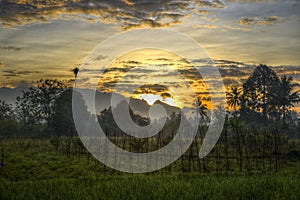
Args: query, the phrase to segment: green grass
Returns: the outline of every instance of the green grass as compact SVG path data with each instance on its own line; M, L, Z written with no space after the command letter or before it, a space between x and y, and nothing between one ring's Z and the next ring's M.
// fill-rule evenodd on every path
M236 169L232 172L223 172L219 174L213 173L198 173L196 172L184 173L175 170L171 172L164 170L148 174L131 174L119 172L109 169L92 159L87 165L87 157L66 156L56 152L47 140L26 140L22 142L18 141L5 141L5 166L0 171L0 199L273 199L300 199L300 184L299 162L291 162L278 173L270 172L265 173L261 172L252 172L252 174L240 173Z
M163 175L136 175L96 177L84 178L61 178L32 181L11 181L1 180L0 191L1 199L299 199L300 195L299 188L299 176L279 174L274 175L234 176L221 176L194 174Z

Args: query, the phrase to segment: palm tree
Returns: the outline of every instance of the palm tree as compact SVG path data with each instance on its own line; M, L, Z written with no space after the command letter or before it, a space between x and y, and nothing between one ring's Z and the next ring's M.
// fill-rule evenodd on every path
M295 90L296 87L299 87L299 84L295 83L293 83L293 79L292 77L288 77L284 75L284 76L281 77L279 83L279 87L275 95L276 95L276 99L279 110L282 115L283 119L283 123L285 123L286 115L289 110L290 109L294 107L294 104L300 102L300 90Z
M74 73L75 81L74 79L75 89L76 87L76 79L79 72L79 68L77 67L76 67L72 69L73 75Z
M79 70L79 69L80 68L76 67L72 69L73 74L74 74L76 80Z
M197 108L202 119L206 119L208 116L207 117L207 113L208 107L207 109L207 104L203 104L203 101L199 98L197 98L197 103L196 101L197 107Z
M239 164L239 168L241 172L242 171L243 161L242 149L241 142L241 137L239 121L237 117L237 107L240 107L243 102L243 90L240 88L239 88L232 86L229 92L226 92L226 97L228 106L232 108L234 108L234 117L230 119L230 124L233 129L233 130L237 137L237 152L239 156L238 160Z
M242 94L243 93L242 89L234 86L232 87L231 87L229 92L226 92L226 97L228 106L234 109L234 112L237 113L237 108L241 106L241 102Z
M201 98L197 98L197 100L196 105L199 113L202 119L205 123L205 121L208 117L207 114L208 107L207 109L207 104L203 104L203 100L202 102ZM203 166L203 171L206 172L208 171L206 159L204 157L202 162ZM201 139L201 136L204 132L204 128L203 123L200 127L200 135L199 135ZM198 147L197 138L195 141L196 148L198 149ZM199 159L198 165L200 166L200 161ZM198 151L197 153L199 153ZM204 139L204 136L203 137ZM203 142L203 139L202 140Z

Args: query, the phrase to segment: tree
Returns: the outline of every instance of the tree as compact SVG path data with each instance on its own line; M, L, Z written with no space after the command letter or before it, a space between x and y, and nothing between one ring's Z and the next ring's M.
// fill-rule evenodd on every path
M261 113L263 117L264 121L268 119L269 115L272 111L272 110L276 108L276 104L274 100L274 95L278 87L279 83L279 79L275 72L266 65L261 65L256 68L251 76L247 80L243 85L245 102L245 106L251 111L253 111L256 113Z
M74 85L76 88L76 79L78 75L79 71L79 69L80 68L76 67L72 69L73 75L74 73L74 79L75 77L74 81Z
M10 104L8 104L4 101L0 100L0 120L5 120L14 118L13 117L12 108Z
M62 135L73 136L75 132L75 128L72 113L72 90L67 90L59 96L56 101L54 107L53 124L55 133L58 135Z
M227 104L229 107L234 109L236 115L237 111L237 108L241 106L242 96L243 92L242 88L234 87L234 86L230 88L230 91L226 92L226 96Z
M3 137L10 137L17 133L18 131L18 125L14 119L14 117L11 105L6 103L5 101L1 101L0 99L0 138Z
M299 94L300 90L295 90L295 88L299 87L299 84L295 83L293 83L293 79L292 77L288 77L284 75L284 76L281 77L279 82L279 86L275 95L276 95L276 100L275 100L278 107L280 113L281 113L284 125L286 122L286 116L290 109L294 107L294 104L300 102L300 96Z
M242 156L243 158L242 151L242 144L240 128L240 124L239 120L237 116L237 108L239 107L244 110L244 104L245 102L243 98L243 90L240 88L235 87L231 87L230 91L226 93L227 105L232 108L234 108L234 116L226 121L225 124L225 131L224 135L226 143L226 155L227 169L229 169L228 151L227 136L227 124L229 120L229 122L236 136L237 151L239 156L239 167L240 171L242 171L243 161Z
M76 67L72 69L72 71L74 75L75 79L76 79L79 72L79 68L77 67Z
M206 119L208 117L207 114L208 107L207 109L207 104L203 104L203 101L199 98L197 98L197 103L196 101L198 111L199 111L200 116L202 119Z
M23 91L22 96L17 98L17 105L16 109L18 114L19 120L26 124L46 123L49 132L53 128L53 124L54 106L57 99L62 93L65 90L66 86L65 84L57 80L46 79L46 80L41 79L41 80L37 82L37 87L32 87L27 91Z
M113 109L116 109L124 106L128 106L127 102L125 101L121 101L117 106L117 108L113 108L110 106L109 108L105 108L105 109L101 111L99 116L97 116L98 118L98 122L99 122L102 129L108 136L112 136L116 135L125 134L118 126L114 119L113 112L112 108ZM137 125L141 126L145 126L149 124L150 122L150 118L144 117L137 114L129 107L129 113L131 117L132 121L134 121Z
M87 107L85 104L85 102L80 93L71 89L67 89L58 97L55 103L53 110L54 110L53 119L53 127L56 135L72 136L76 135L76 130L73 118L72 103L72 98L75 94L80 102L76 105L78 110L82 111L81 114L82 116L85 115L87 119L90 119L90 113L88 113Z

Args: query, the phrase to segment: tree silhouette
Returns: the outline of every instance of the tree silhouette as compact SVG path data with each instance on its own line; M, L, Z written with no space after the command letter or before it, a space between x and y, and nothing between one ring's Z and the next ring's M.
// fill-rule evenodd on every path
M264 120L268 119L269 113L271 113L273 108L275 109L274 95L278 87L279 83L279 79L275 72L266 65L260 65L255 69L253 73L243 85L244 93L244 97L246 101L246 107L252 111L262 114Z
M112 108L111 106L108 108L106 108L100 112L100 115L98 116L98 120L100 124L103 131L110 136L124 134L124 132L119 128L114 119L113 114ZM131 118L137 125L141 126L145 126L149 124L150 123L150 119L145 117L143 117L137 114L129 107L129 113L131 117ZM126 102L121 102L116 106L126 106Z
M72 71L74 75L75 79L76 79L79 72L79 68L77 67L76 67L72 69Z
M57 99L55 103L54 109L53 122L55 133L55 134L60 135L73 136L75 132L75 128L72 113L72 90L66 90L65 92L60 95Z
M12 111L11 105L6 103L5 101L0 100L0 120L12 119L13 116Z
M62 93L65 90L66 86L65 84L57 80L46 79L46 80L41 79L41 80L37 82L37 87L32 87L27 91L23 91L22 96L17 98L17 109L19 120L24 122L26 124L31 123L33 124L46 122L48 131L52 131L49 129L53 128L53 124L54 106L57 99Z
M81 116L85 115L87 119L90 119L91 117L84 100L82 96L79 92L75 91L74 92L72 88L66 90L57 98L53 110L54 111L53 118L53 126L55 133L55 134L59 135L70 136L74 136L76 135L76 131L75 124L73 119L72 100L74 94L78 100L78 101L76 105L76 109L82 111L80 112Z
M229 92L226 92L227 105L231 108L233 108L235 112L236 115L237 111L237 108L241 106L242 95L243 93L242 88L234 87L235 86L231 87Z
M276 95L276 102L278 105L279 111L281 114L283 118L283 122L285 125L286 115L288 113L289 109L293 108L295 103L298 103L300 100L300 96L299 94L300 90L296 90L295 92L295 88L299 87L299 84L295 83L293 83L293 79L292 77L288 77L284 75L284 76L281 77L279 82L279 86L275 95Z
M197 103L196 101L198 111L202 119L206 119L208 116L207 117L207 113L208 107L207 109L207 104L203 104L203 101L199 98L197 98Z

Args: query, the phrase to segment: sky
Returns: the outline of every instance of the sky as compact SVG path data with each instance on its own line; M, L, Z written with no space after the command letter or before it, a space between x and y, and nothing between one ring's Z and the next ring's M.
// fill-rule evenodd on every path
M76 0L62 1L44 0L40 1L26 0L0 0L0 87L16 87L34 85L36 81L42 78L56 78L62 80L68 80L73 79L72 68L81 66L87 56L99 43L116 34L142 28L166 28L177 31L194 39L217 65L223 78L225 86L234 85L241 85L251 73L257 64L261 63L270 66L280 75L286 75L293 76L296 82L300 82L300 58L299 54L300 46L300 1L296 0L180 0L102 0L98 1ZM164 64L163 59L168 59L169 64L179 62L169 59L177 56L162 53L153 57L151 61L147 60L156 51L142 50L120 56L117 62L112 63L111 68L117 68L128 67L128 61L131 67L148 67L146 74L159 73L160 67ZM167 94L162 88L160 92L147 92L157 94L171 104L178 105L180 101L169 97L173 94ZM193 86L197 93L206 93L205 86L199 87L202 83ZM118 69L115 75L111 75L107 78L106 86L113 82L112 77L122 74ZM131 83L142 80L135 77L131 79ZM146 97L151 102L156 97L150 96ZM105 59L111 55L102 55L101 59ZM110 87L105 87L103 91L110 91ZM143 65L136 65L134 61L143 63ZM139 98L144 94L140 90ZM138 54L144 54L138 58Z

